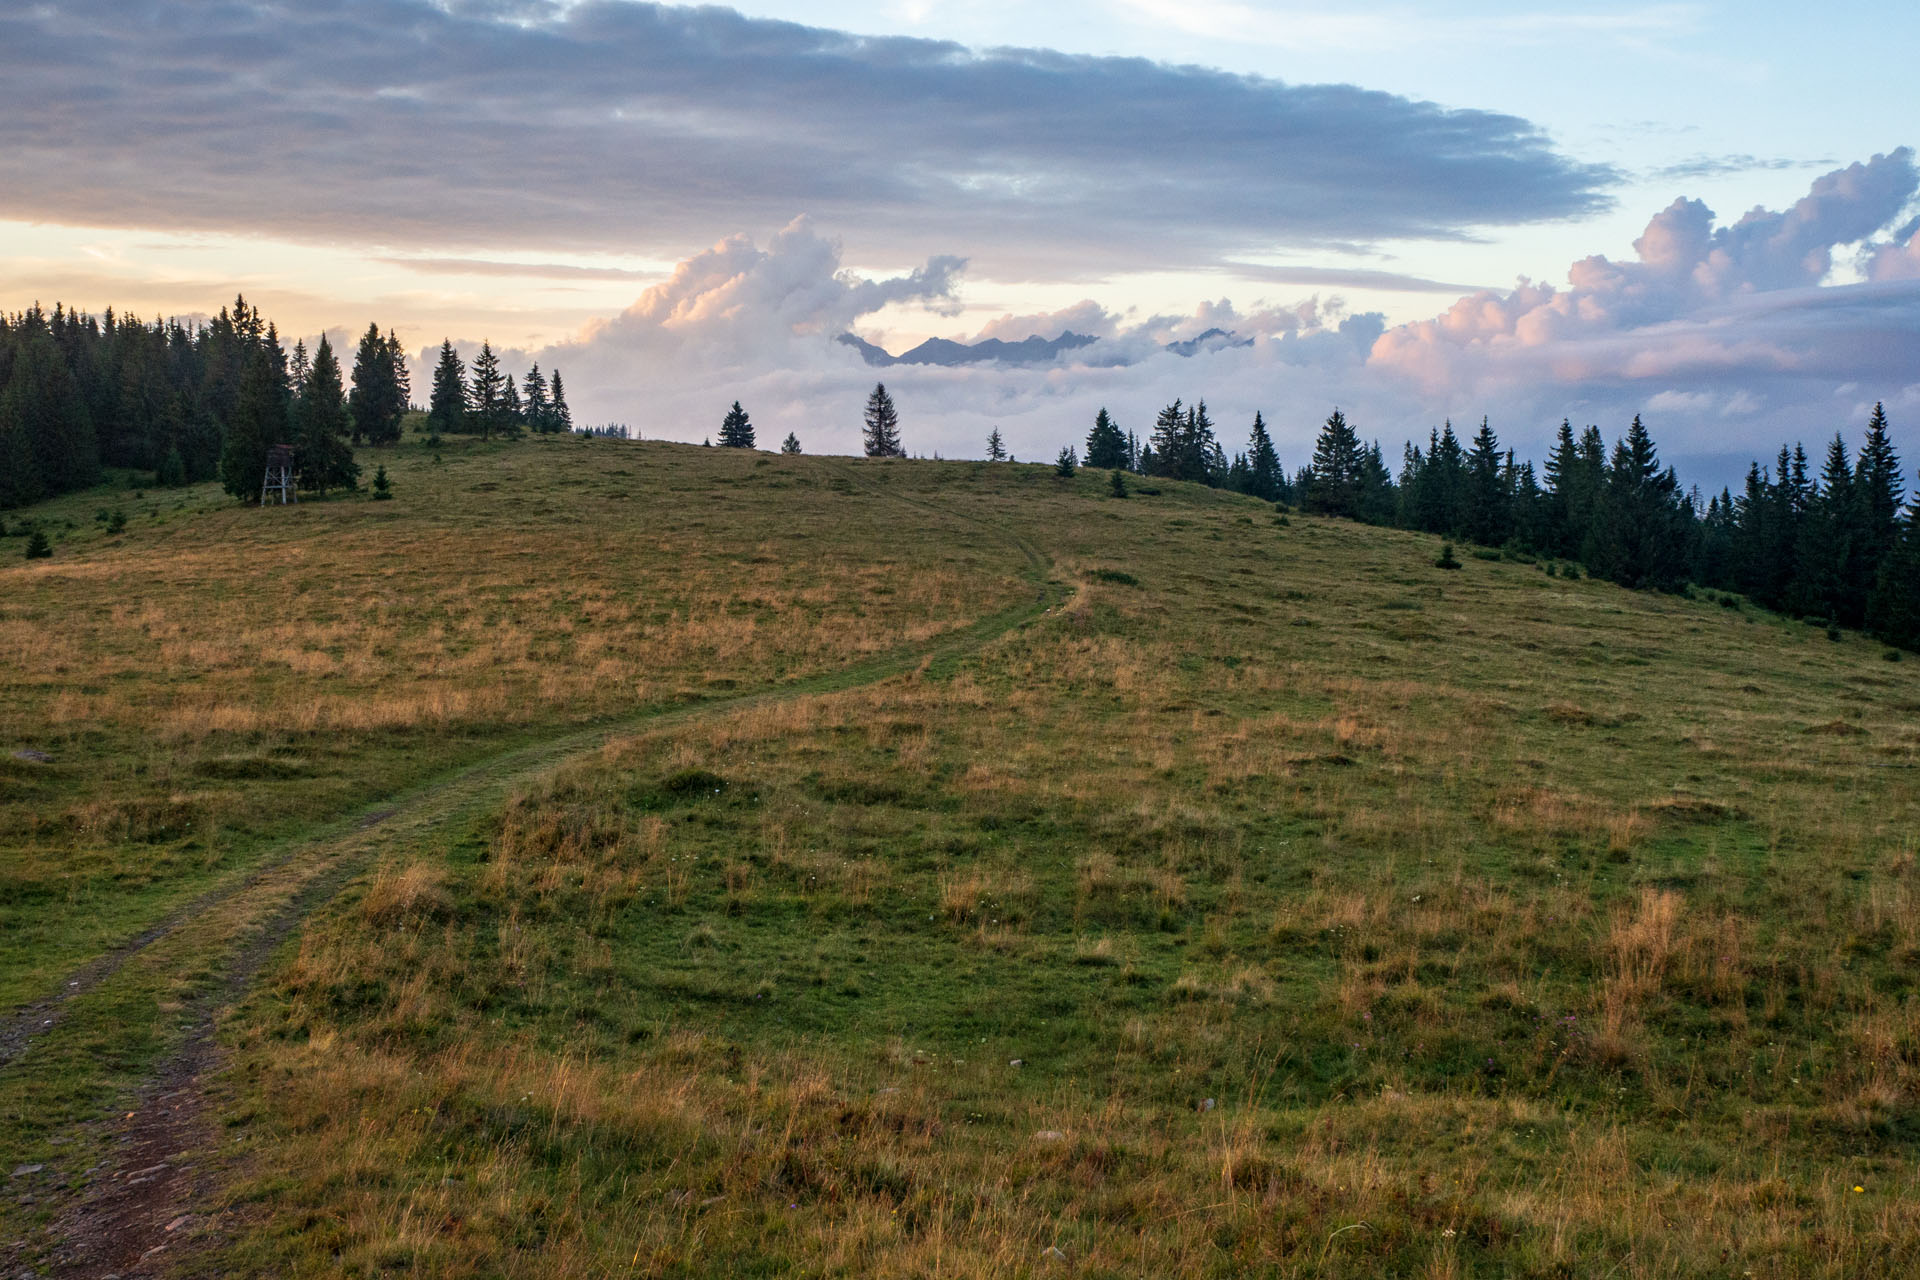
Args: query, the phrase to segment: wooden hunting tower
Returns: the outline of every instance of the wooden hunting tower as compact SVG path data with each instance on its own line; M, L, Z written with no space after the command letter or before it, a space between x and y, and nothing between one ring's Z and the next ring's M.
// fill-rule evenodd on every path
M279 504L297 503L292 447L284 444L276 444L270 448L267 459L261 499L262 506L273 500L271 495L277 494Z

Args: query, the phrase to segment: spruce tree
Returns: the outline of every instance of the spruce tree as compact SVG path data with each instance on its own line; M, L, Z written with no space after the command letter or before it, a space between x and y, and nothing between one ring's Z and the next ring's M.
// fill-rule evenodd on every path
M893 401L883 384L877 384L868 399L864 415L864 452L867 457L905 457L900 437L898 415Z
M1247 460L1249 474L1247 492L1270 502L1279 502L1284 482L1284 475L1262 414L1256 411L1250 435L1250 443Z
M1098 412L1093 426L1086 441L1084 459L1085 465L1091 468L1114 469L1127 466L1127 439L1112 420L1106 408L1102 407Z
M1228 464L1214 434L1212 421L1203 400L1182 412L1181 402L1177 400L1159 413L1151 441L1151 473L1170 478L1217 485L1224 482Z
M1637 415L1626 436L1617 442L1596 511L1587 560L1592 573L1625 586L1672 590L1684 583L1691 563L1692 512L1670 467L1662 471L1651 436Z
M400 433L400 424L406 413L412 408L410 374L404 349L394 330L390 329L387 336L388 391L392 399L390 407L392 438L398 440Z
M1904 495L1900 461L1892 444L1884 407L1877 402L1867 426L1866 437L1858 454L1852 488L1855 502L1854 524L1855 534L1849 571L1854 590L1869 596L1875 590L1882 562L1890 555L1900 536L1900 516Z
M1111 497L1124 499L1129 496L1122 469L1115 468L1110 471L1110 478L1109 491Z
M268 451L273 444L288 443L287 402L284 383L264 343L256 343L243 373L220 462L222 488L240 500L257 502L261 493Z
M1072 445L1062 447L1056 459L1055 466L1055 476L1064 479L1071 479L1075 473L1077 466L1077 461Z
M497 356L492 351L489 342L483 340L482 350L471 366L468 395L468 409L483 439L490 439L494 431L505 428L505 379L501 372ZM557 372L554 383L558 386Z
M1570 488L1579 469L1579 453L1569 421L1564 418L1544 468L1548 517L1548 546L1543 549L1559 555L1575 554L1580 542L1580 535L1575 531L1579 523Z
M303 395L311 372L311 362L302 338L296 341L289 367L289 390L296 401ZM324 333L321 340L325 340Z
M397 338L390 335L383 337L375 324L370 324L358 345L353 372L353 388L349 397L353 443L389 444L399 440L401 421L407 407L407 396L404 384L404 358L399 354Z
M1312 462L1312 490L1305 498L1309 509L1325 514L1359 518L1361 505L1362 471L1364 455L1356 433L1336 407L1325 423L1317 440Z
M44 530L36 527L30 533L24 554L26 559L52 558L53 550Z
M748 415L737 399L724 416L719 435L719 443L724 447L751 449L755 447L755 433Z
M1865 617L1864 591L1856 601L1849 590L1849 564L1855 506L1852 488L1852 466L1842 437L1837 432L1829 446L1820 484L1809 496L1793 550L1793 576L1785 604L1790 610L1803 616L1857 625Z
M1503 474L1501 450L1487 420L1485 416L1467 455L1466 478L1461 532L1470 540L1485 546L1497 546L1505 543L1510 531L1509 490Z
M1386 466L1377 440L1363 452L1360 466L1358 492L1358 518L1363 522L1376 525L1388 525L1392 523L1398 503L1398 497L1390 470Z
M545 434L553 430L547 384L536 362L530 369L523 383L524 405L524 416L529 430L537 434Z
M801 445L795 433L789 432L781 446L781 453L785 455L798 455L802 453Z
M292 425L292 440L301 488L324 493L329 488L355 488L359 471L347 437L351 428L338 361L324 333L311 361L305 392L295 404Z
M518 438L525 423L523 406L513 375L509 373L505 375L502 402L502 435Z
M1153 431L1143 452L1143 470L1152 475L1171 476L1175 474L1173 469L1181 451L1186 418L1181 399L1177 399L1162 409L1156 417Z
M429 431L434 434L454 434L469 430L466 395L466 371L463 363L449 340L444 340L439 359L434 372L428 417Z
M1231 491L1243 494L1251 494L1251 468L1245 453L1236 452L1227 468L1227 473L1225 487Z
M1866 430L1866 438L1857 457L1855 489L1864 513L1863 525L1870 539L1889 549L1899 534L1899 521L1903 498L1903 483L1900 461L1890 439L1890 428L1883 404L1876 402Z
M1869 603L1868 625L1883 641L1920 652L1920 512L1910 512L1881 564L1875 589Z
M987 440L987 460L991 462L1000 462L1005 461L1007 454L999 427L995 426L991 430Z
M550 411L556 432L566 433L573 431L573 423L566 399L560 372L556 368L552 375L550 387Z

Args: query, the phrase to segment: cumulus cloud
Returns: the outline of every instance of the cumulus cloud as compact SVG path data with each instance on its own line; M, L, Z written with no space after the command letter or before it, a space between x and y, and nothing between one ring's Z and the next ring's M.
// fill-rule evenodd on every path
M1507 292L1483 291L1462 298L1440 316L1385 333L1372 354L1376 368L1399 371L1438 391L1502 380L1585 381L1610 378L1633 382L1694 376L1769 375L1825 368L1857 367L1870 350L1848 351L1847 345L1911 320L1908 292L1820 287L1833 268L1836 249L1868 240L1895 220L1920 188L1911 150L1903 148L1819 177L1808 194L1785 211L1753 209L1731 224L1716 226L1714 213L1698 200L1678 199L1652 219L1635 243L1636 260L1619 262L1597 255L1572 264L1566 289L1526 280ZM1897 277L1897 264L1879 268L1888 278Z
M1870 281L1920 280L1920 219L1916 219L1899 231L1886 243L1869 246L1865 254L1864 273Z
M395 0L313 5L300 0L72 0L0 10L0 217L80 223L254 232L425 251L532 243L554 248L677 251L723 227L776 227L801 210L860 234L868 249L909 258L926 242L966 243L977 260L1096 275L1130 266L1204 265L1250 251L1392 238L1459 237L1479 228L1577 216L1606 206L1614 171L1568 159L1526 120L1335 85L1303 85L1137 60L854 35L747 17L731 10L596 0L476 5Z
M816 233L807 219L797 219L772 237L763 250L744 235L735 235L679 264L667 280L647 290L631 307L612 319L591 325L579 340L553 349L552 360L575 354L590 359L602 352L614 352L619 360L672 361L680 367L717 371L748 364L782 363L807 339L814 348L846 331L857 320L896 303L916 303L934 310L952 309L955 282L966 260L938 255L908 275L875 281L841 270L841 245Z

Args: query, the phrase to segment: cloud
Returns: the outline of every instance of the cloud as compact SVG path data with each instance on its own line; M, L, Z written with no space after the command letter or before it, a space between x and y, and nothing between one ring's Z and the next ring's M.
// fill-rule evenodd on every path
M1445 282L1403 273L1370 269L1297 266L1277 266L1240 262L1228 262L1221 265L1238 278L1269 283L1410 292L1459 294L1473 291L1475 286Z
M1754 172L1783 171L1801 168L1814 168L1832 161L1756 157L1749 153L1716 155L1697 154L1685 160L1653 169L1646 175L1650 180L1661 181L1702 179Z
M1865 254L1864 273L1869 280L1877 281L1920 280L1920 218L1916 218L1894 235L1889 242L1868 247Z
M1818 177L1807 195L1785 211L1753 209L1731 224L1716 227L1714 213L1698 200L1678 199L1653 218L1635 243L1636 261L1618 262L1597 255L1572 264L1568 288L1524 281L1510 292L1482 291L1462 298L1440 316L1385 333L1375 348L1372 362L1438 388L1471 386L1493 379L1580 381L1609 377L1629 381L1748 372L1760 376L1832 365L1855 366L1866 352L1848 352L1847 345L1885 327L1905 325L1912 299L1907 292L1820 287L1833 268L1836 248L1867 240L1894 220L1920 187L1911 149L1905 148Z
M520 277L561 280L639 280L657 278L659 272L607 267L591 267L566 264L517 262L470 258L401 257L381 257L376 261L425 274L500 277Z
M1920 185L1911 153L1903 149L1823 175L1787 210L1754 209L1723 225L1698 201L1679 199L1650 219L1630 261L1594 256L1572 264L1565 287L1524 281L1508 291L1473 291L1430 320L1390 328L1330 295L1286 303L1208 299L1184 314L1138 315L1086 300L1056 311L998 317L976 335L1010 340L1071 330L1098 338L1046 368L891 366L882 375L899 403L910 450L976 457L988 430L997 425L1020 457L1043 459L1079 439L1102 406L1142 434L1165 402L1206 398L1230 448L1242 445L1253 412L1263 411L1290 467L1306 459L1321 420L1336 403L1396 460L1400 444L1450 416L1458 423L1489 414L1504 440L1538 458L1563 416L1616 433L1641 412L1687 481L1736 484L1748 458L1770 454L1781 439L1815 439L1842 425L1854 432L1875 400L1885 400L1908 458L1920 454L1920 378L1920 271L1914 271L1916 224L1898 223ZM958 299L958 263L944 258L892 279L861 279L842 270L838 246L801 222L759 247L737 236L690 260L622 315L537 358L565 368L576 406L595 420L626 420L646 435L697 440L713 432L730 401L740 397L769 441L794 431L810 451L857 451L860 405L877 374L831 337L849 327L871 327L887 304L948 308ZM1164 345L1222 328L1251 343L1206 346L1184 359ZM1867 280L1829 283L1839 253L1857 244Z
M747 17L731 10L617 2L460 4L407 0L315 5L293 0L71 0L0 12L0 216L85 224L244 232L435 251L529 243L568 249L675 252L723 227L779 227L800 211L860 233L867 249L910 259L925 242L968 243L977 260L1069 272L1205 264L1252 252L1398 238L1460 238L1479 228L1567 218L1606 208L1615 171L1566 158L1527 120L1336 85L1303 85L1138 60L854 35Z

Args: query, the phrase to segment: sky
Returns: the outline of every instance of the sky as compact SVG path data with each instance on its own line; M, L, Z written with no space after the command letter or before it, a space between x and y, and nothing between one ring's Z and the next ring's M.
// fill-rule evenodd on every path
M577 419L623 422L647 437L701 440L740 398L768 445L792 430L810 452L856 451L860 406L877 375L893 390L912 452L975 457L996 425L1020 457L1050 458L1104 407L1143 435L1162 403L1205 398L1230 449L1261 410L1292 466L1335 404L1396 460L1402 440L1488 416L1504 440L1536 456L1563 417L1616 435L1639 412L1685 478L1717 487L1788 439L1856 438L1873 402L1885 400L1905 456L1920 459L1920 263L1916 19L1900 5L1270 3L1263 0L895 0L760 0L735 8L534 0L83 0L0 3L0 309L54 302L143 315L207 315L242 290L292 337L393 326L416 357L416 388L442 338L564 370ZM1067 328L1100 339L1049 368L867 366L835 337L852 331L897 353L925 338L1052 337ZM1214 328L1234 336L1188 358L1165 349Z

